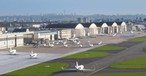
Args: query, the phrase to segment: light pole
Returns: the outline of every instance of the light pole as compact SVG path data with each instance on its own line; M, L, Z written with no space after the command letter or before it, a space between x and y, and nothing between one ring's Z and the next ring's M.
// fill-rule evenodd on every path
M8 34L6 38L7 44L7 48L9 48L8 41Z

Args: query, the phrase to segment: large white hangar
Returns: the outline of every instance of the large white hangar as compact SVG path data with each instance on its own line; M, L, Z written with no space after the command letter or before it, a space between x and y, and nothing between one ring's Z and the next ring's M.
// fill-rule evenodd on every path
M119 32L126 32L127 30L127 26L126 22L116 22L119 28Z
M88 36L93 36L98 34L98 28L95 23L82 23L83 27L84 25L85 31L85 35Z
M98 28L98 34L108 34L109 32L109 28L107 24L103 22L98 22L100 23L94 23Z
M109 33L113 33L111 34L115 33L118 33L119 31L119 29L117 28L119 28L116 22L106 22L107 26L108 24L109 29Z

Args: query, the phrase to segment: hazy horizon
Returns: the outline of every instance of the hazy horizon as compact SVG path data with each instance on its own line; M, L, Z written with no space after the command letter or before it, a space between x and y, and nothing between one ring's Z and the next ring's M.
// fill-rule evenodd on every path
M146 14L146 8L143 7L146 7L145 2L146 4L146 0L108 0L110 1L106 0L77 0L79 1L73 0L39 0L1 0L0 3L0 16L5 16L22 15L31 15L48 14L68 14L85 15L99 14L108 15L118 15L116 14L123 15L127 15Z

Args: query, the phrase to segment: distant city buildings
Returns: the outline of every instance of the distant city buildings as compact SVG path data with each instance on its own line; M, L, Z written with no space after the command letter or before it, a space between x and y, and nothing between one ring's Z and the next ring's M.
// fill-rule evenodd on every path
M16 16L0 16L0 22L40 22L55 23L83 23L98 22L114 22L112 21L119 22L124 21L126 22L131 21L135 21L133 22L139 23L145 21L146 15L139 14L135 15L99 15L101 14L89 15L84 16L82 15L74 15L70 14L69 16L69 14L67 15L63 14L65 15L49 14L45 14L43 15L32 15Z
M93 21L89 18L85 17L83 18L77 18L77 22L80 23L91 23Z

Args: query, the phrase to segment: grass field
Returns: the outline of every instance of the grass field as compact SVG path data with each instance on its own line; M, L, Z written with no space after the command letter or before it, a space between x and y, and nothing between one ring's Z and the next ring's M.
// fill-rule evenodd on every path
M142 42L146 41L146 37L138 37L140 38L134 38L127 41L131 42Z
M145 73L141 72L136 72L138 73L116 73L104 74L99 74L93 76L146 76L146 71Z
M63 68L70 66L68 64L64 63L51 63L46 62L32 66L22 69L15 71L2 75L3 76L48 76L55 72L61 71L62 70L61 67L65 67Z
M83 53L79 53L68 56L64 57L65 58L91 58L100 57L107 56L109 54L105 52L81 52Z
M100 51L98 50L102 51L107 50L107 51L110 50L121 50L126 49L124 47L114 46L100 46L102 47L98 47L90 50L96 51Z
M144 48L145 53L146 52L146 48Z
M111 66L113 68L136 68L134 69L139 68L146 68L146 57L137 57L139 58L134 58L126 60L125 60L121 62L116 63Z

